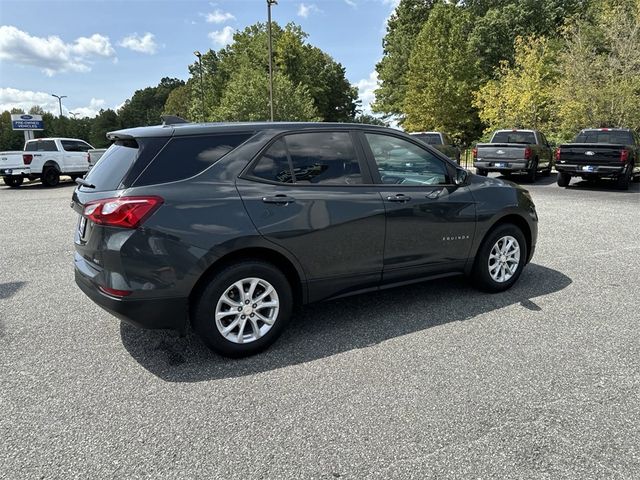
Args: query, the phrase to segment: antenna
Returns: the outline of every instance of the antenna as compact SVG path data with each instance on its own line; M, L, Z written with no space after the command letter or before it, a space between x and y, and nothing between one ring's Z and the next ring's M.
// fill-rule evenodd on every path
M177 116L171 115L161 115L161 120L162 118L163 125L174 125L179 124L190 123L189 121Z

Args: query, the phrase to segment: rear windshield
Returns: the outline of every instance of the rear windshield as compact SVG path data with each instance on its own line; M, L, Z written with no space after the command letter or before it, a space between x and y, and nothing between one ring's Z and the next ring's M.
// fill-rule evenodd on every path
M588 131L584 131L579 134L574 141L574 143L601 143L608 144L631 145L634 143L631 132L623 131L613 131L589 130Z
M53 152L58 151L54 140L36 140L36 141L28 142L25 147L25 151L48 151Z
M418 134L412 135L412 136L430 145L437 145L442 144L442 142L439 134L428 134L420 133L422 134Z
M531 144L536 144L535 136L533 132L509 131L502 131L495 133L490 143L508 143Z
M124 177L136 160L139 152L139 144L134 140L118 140L111 146L106 151L87 175L86 181L95 186L94 191L116 190L120 185Z
M173 137L135 182L133 186L151 185L181 180L197 175L251 137L253 133L240 133L236 134L227 134L196 136Z

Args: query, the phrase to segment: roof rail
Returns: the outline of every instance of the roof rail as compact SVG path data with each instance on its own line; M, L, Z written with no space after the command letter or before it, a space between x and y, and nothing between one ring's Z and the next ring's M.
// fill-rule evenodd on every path
M172 125L179 124L190 123L189 121L177 116L171 115L161 115L161 120L162 118L163 125Z

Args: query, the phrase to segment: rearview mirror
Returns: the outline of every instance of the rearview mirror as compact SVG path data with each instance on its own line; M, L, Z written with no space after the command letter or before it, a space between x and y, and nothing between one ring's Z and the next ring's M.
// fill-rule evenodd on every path
M468 176L468 172L464 169L460 168L456 168L456 171L454 181L455 185L460 186L464 185L466 182Z

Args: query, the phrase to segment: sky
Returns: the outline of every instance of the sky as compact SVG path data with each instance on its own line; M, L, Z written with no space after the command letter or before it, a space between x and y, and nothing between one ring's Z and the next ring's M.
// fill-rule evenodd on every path
M0 111L17 107L27 110L35 104L57 115L59 101L50 94L63 95L63 111L65 115L93 116L102 108L117 108L138 89L157 85L162 77L188 78L187 66L195 61L194 51L218 50L232 41L233 32L260 21L266 21L266 0L38 0L0 0ZM387 19L399 0L280 0L272 9L273 20L282 25L293 21L309 34L308 42L322 49L345 67L348 80L358 87L364 108L373 100L376 82L375 65L382 57L382 43Z

